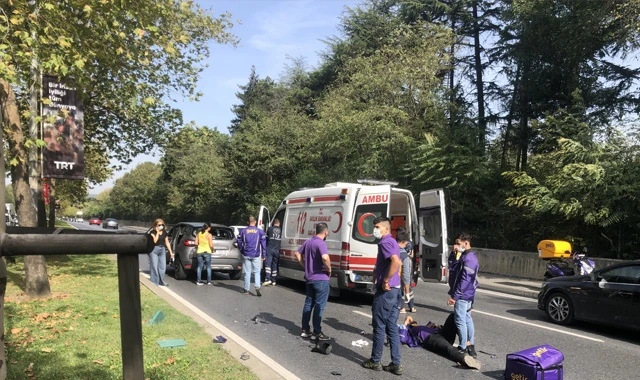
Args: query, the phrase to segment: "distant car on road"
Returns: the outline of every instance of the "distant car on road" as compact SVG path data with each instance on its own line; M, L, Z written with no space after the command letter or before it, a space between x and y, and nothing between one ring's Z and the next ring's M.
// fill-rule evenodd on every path
M234 235L236 238L238 237L241 230L247 227L248 226L244 226L234 225L232 226L228 226L233 229Z
M101 222L100 218L94 217L92 217L89 221L89 225L94 225L94 224L99 226L101 223Z
M116 219L110 218L106 218L101 226L105 229L109 228L118 229L119 227L119 225Z
M553 278L544 283L538 298L538 308L545 311L547 315L554 323L563 324L569 324L575 319L635 329L640 329L640 265L640 261L629 261L604 268L593 272L589 275Z
M175 256L174 262L175 272L175 278L179 280L183 280L187 278L187 272L197 270L197 265L196 248L195 243L196 233L203 227L203 222L181 222L176 224L169 230L168 234ZM211 270L228 273L230 278L236 280L240 278L242 274L242 257L237 245L237 241L232 228L221 224L210 223L211 227L210 231L214 238L213 242L215 251L212 255Z
M84 221L83 218L78 218L77 217L76 222L81 223L85 222Z

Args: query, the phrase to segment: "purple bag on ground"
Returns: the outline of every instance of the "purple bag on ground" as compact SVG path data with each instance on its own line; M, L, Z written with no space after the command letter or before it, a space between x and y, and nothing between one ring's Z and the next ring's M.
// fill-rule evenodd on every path
M507 355L506 360L505 380L563 380L563 363L564 357L561 352L549 345L541 345Z

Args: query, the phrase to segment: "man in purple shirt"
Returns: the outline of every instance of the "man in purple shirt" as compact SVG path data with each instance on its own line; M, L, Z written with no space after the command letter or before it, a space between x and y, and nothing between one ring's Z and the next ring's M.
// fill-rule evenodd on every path
M302 318L302 338L311 338L317 341L328 341L330 338L322 333L321 324L323 312L327 302L330 290L329 279L331 275L331 264L330 259L325 241L329 234L329 230L326 223L318 223L316 226L316 235L309 239L300 247L296 253L296 257L299 263L304 267L306 284L306 297L303 309ZM310 323L312 311L313 311L313 334L311 334Z
M400 249L398 244L391 234L391 224L389 219L385 217L379 217L374 220L373 235L379 240L376 265L374 269L375 293L372 308L373 341L371 358L362 363L363 367L377 371L384 370L397 375L402 375L400 346L401 345L397 327L397 320L399 315L400 289L401 282L399 272L401 266ZM381 365L382 354L385 334L388 338L391 351L391 363L385 366Z

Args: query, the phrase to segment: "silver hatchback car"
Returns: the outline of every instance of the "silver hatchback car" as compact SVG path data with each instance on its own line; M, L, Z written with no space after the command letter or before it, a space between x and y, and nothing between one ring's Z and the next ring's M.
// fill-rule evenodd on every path
M117 220L112 218L108 218L104 220L102 224L102 228L106 229L109 228L118 229L119 227Z
M181 222L172 226L168 233L170 243L175 254L174 266L175 270L175 278L179 280L183 280L187 278L189 270L194 272L197 268L197 263L195 239L197 233L203 226L204 222ZM213 235L213 240L215 252L212 255L211 266L212 270L227 273L229 274L230 279L236 280L240 278L242 274L242 266L243 260L237 244L233 229L221 224L210 223L211 227L210 233Z

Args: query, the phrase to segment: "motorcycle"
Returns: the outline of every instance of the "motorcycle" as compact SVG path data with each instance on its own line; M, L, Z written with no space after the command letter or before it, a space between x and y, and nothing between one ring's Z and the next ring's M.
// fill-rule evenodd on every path
M595 262L586 256L586 247L584 252L574 252L571 257L571 263L563 259L550 259L546 265L546 271L544 275L545 280L556 277L580 275L581 276L590 274L595 268Z

